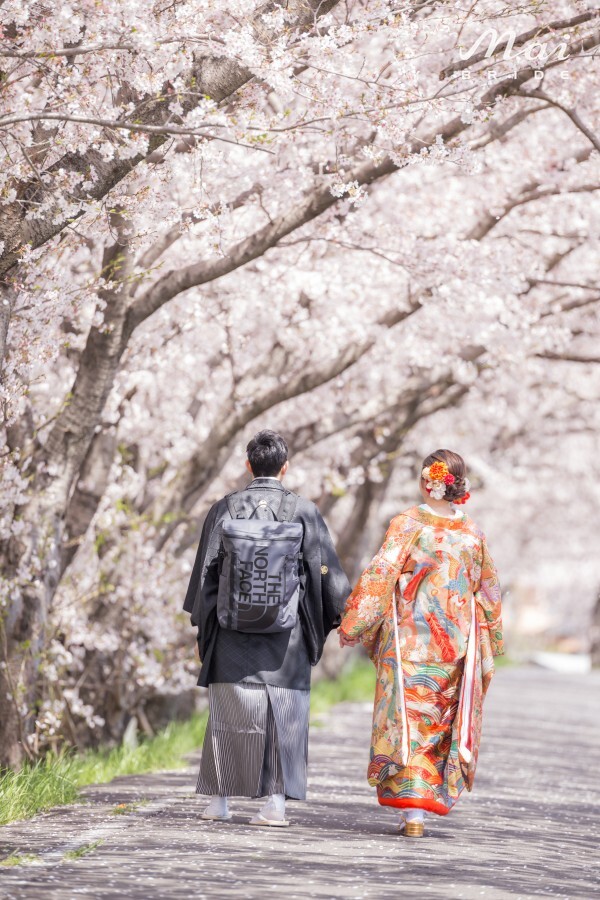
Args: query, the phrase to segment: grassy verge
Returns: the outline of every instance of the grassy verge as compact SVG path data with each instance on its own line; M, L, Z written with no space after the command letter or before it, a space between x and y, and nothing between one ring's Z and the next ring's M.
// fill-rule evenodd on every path
M0 860L0 867L8 868L26 865L30 865L38 861L39 857L35 854L31 854L27 853L23 854L19 853L15 853Z
M178 768L185 764L183 757L200 746L206 726L207 714L199 714L184 722L174 722L154 737L144 740L135 748L120 746L114 749L85 752L81 754L67 753L57 756L49 756L33 765L26 765L18 772L9 771L0 774L0 825L17 820L31 817L39 812L74 801L78 798L81 789L89 784L105 783L120 775L139 774L158 770Z
M316 683L311 692L311 714L315 715L324 712L331 706L344 701L365 702L372 702L374 697L375 683L375 668L369 660L359 658L335 680L323 680Z
M494 657L494 664L496 669L501 668L509 667L513 666L518 665L518 661L515 659L506 655L502 656Z

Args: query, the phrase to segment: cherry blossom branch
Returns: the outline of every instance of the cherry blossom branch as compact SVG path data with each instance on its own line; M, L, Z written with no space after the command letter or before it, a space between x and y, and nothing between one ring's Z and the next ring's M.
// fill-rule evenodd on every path
M546 92L541 89L526 91L520 91L521 95L528 98L536 98L541 99L550 105L562 111L585 136L592 144L596 150L600 151L600 138L583 122L576 109L568 107L549 96Z
M238 410L232 410L229 417L219 423L209 436L182 465L176 475L153 502L151 516L157 524L157 551L163 547L221 470L231 451L230 443L245 426L267 410L329 382L357 363L377 344L376 336L368 336L362 341L349 345L325 366L312 370L300 369L294 376L278 379L275 386L260 397L253 397L253 402ZM395 404L408 412L404 425L407 430L424 416L433 414L446 406L448 401L436 402L440 391L431 398L430 394L435 388L457 387L453 378L447 374L432 380L427 380L424 386L422 375L404 387ZM421 307L422 291L414 294L407 308L389 310L375 325L381 328L392 329L416 313ZM464 361L474 362L485 353L485 347L465 347L459 355ZM352 420L342 416L333 434L350 427ZM268 355L271 374L275 375L272 363L274 356L272 352ZM458 388L457 401L467 390L461 384ZM420 405L428 399L434 400L426 409ZM329 436L321 430L320 441ZM283 357L285 365L289 366L288 354ZM166 520L167 524L161 527L160 520ZM261 360L259 369L264 368ZM410 386L416 382L416 389Z
M375 246L367 246L337 238L321 236L315 236L301 237L295 240L280 242L279 246L285 248L300 245L304 245L314 243L323 243L356 252L368 253L392 265L406 270L406 264L396 261L386 253Z
M147 290L132 306L129 314L131 331L169 300L192 287L202 285L221 277L262 255L269 249L277 245L281 239L317 217L340 200L334 196L328 186L324 185L316 188L300 203L231 248L226 256L215 261L201 262L176 270L169 271ZM368 163L350 175L350 180L357 180L359 184L368 184L395 171L397 167L390 159L378 165Z
M400 441L417 422L447 407L458 403L467 390L464 386L457 386L446 374L434 381L420 374L409 378L392 402L387 402L375 410L362 408L352 415L341 411L332 419L318 418L301 426L287 436L295 459L330 438L345 433L349 439L360 435L361 443L351 465L364 464L368 456L365 437L389 425L388 434L398 438L390 444L397 452ZM178 557L197 541L199 529L208 509L202 502L193 511L192 515L182 513L177 525L185 525L185 531L177 540L174 555ZM162 545L177 532L172 528ZM386 449L378 444L375 452Z
M515 209L543 198L560 195L560 196L581 193L590 193L600 190L600 183L589 183L565 189L557 185L546 188L540 186L525 188L519 196L506 203L502 209L495 213L489 212L483 221L479 222L467 235L467 239L480 240L488 234L505 218Z
M215 127L209 124L186 128L182 126L170 125L157 126L148 124L131 123L124 121L57 113L33 113L26 115L16 115L0 119L0 129L4 128L17 123L29 121L56 121L95 125L115 130L125 130L133 132L166 136L179 135L201 137L206 140L214 140L253 150L257 150L273 155L275 152L259 144L250 144L215 134L206 130Z
M570 312L574 310L578 310L594 304L600 302L600 294L592 297L588 297L580 300L570 300L564 304L560 304L558 310L555 307L555 303L551 309L545 311L541 314L541 318L543 318L555 315L560 312ZM582 286L583 289L590 289L586 286Z
M565 287L586 290L596 290L598 286L595 284L589 284L566 281L562 281L539 278L532 278L528 281L535 286L540 284L561 287Z
M373 348L378 340L374 332L360 341L353 341L339 351L325 364L310 366L304 364L294 372L282 377L290 367L289 352L283 348L278 356L272 348L268 355L270 374L276 375L278 360L282 375L273 387L259 394L253 394L251 402L231 412L230 416L214 428L204 444L196 450L176 479L169 483L165 497L156 501L153 516L160 518L175 506L190 509L209 478L219 471L222 462L215 468L216 453L225 447L242 428L262 413L285 401L309 392L339 376L353 365ZM421 307L421 297L413 297L407 306L393 307L374 324L376 328L390 329L414 315ZM254 372L249 374L245 380L251 384L265 372L265 361L260 359Z
M535 354L537 357L557 361L573 362L583 364L591 365L600 363L600 356L590 356L565 353L559 353L548 351Z
M500 123L496 123L492 120L489 126L489 131L481 137L472 141L469 146L474 150L482 149L484 147L495 141L500 140L516 127L532 115L549 108L549 104L543 103L535 107L525 108L518 111Z
M182 229L183 224L200 224L204 219L190 212L184 212L179 222L160 236L157 240L136 262L136 266L145 270L151 268L166 251L170 247L185 233ZM223 204L230 210L236 210L243 206L247 200L262 193L263 187L258 181L249 189L242 192L230 202ZM211 211L216 215L221 207L221 205L213 207Z
M129 317L132 331L165 303L182 292L221 277L263 254L289 234L320 215L336 203L339 198L333 195L328 184L318 187L296 206L231 248L227 256L215 261L198 263L166 273L131 306ZM440 139L446 144L471 126L458 117L422 137L417 136L404 149L407 160L413 155L436 144ZM391 174L401 167L387 156L381 163L366 163L348 172L345 176L348 183L354 182L360 186L367 186ZM521 86L535 76L534 67L528 66L518 72L515 78L493 85L482 97L477 109L487 109L495 103L498 98L518 92Z
M73 221L73 215L66 216L51 214L40 220L30 221L26 219L28 205L19 200L4 207L0 215L0 232L4 237L5 246L0 255L0 277L20 260L22 246L27 245L38 248ZM198 99L206 95L220 104L254 78L254 74L246 67L232 59L204 54L195 57L190 70L185 77L187 82L195 90L182 103L182 114L186 114L197 107ZM90 149L84 152L69 152L48 169L48 174L61 170L66 174L79 174L87 178L91 167L95 172L95 180L92 188L76 190L76 196L81 199L100 200L146 158L141 152L128 159L104 160L99 151ZM289 18L286 24L286 33L305 32L313 28L315 20L328 13L338 4L340 0L297 0L289 5ZM165 103L148 98L148 102L140 117L144 120L136 124L165 126L169 113ZM257 34L266 34L264 15L272 10L272 2L266 2L252 12L246 25ZM154 152L172 136L168 133L154 133L149 151ZM25 196L33 190L23 183L19 188L19 196Z
M251 402L233 411L213 428L208 438L197 448L153 504L152 518L159 521L172 512L189 511L197 501L205 488L221 469L225 458L230 454L230 442L246 425L267 410L288 400L309 392L341 375L369 352L378 341L375 333L360 341L352 342L333 356L329 361L311 367L303 365L295 372L277 380L275 386L260 395L253 396ZM408 308L392 309L375 324L381 328L390 329L408 318L420 309L420 303L416 300ZM160 530L159 547L163 545L176 523L172 523L170 528ZM289 365L288 355L286 351L282 358L285 366ZM271 366L272 352L268 358ZM261 361L260 370L264 368Z
M133 43L105 43L99 42L94 44L82 45L65 48L55 49L9 50L4 49L0 50L0 58L12 58L21 60L34 59L50 60L56 57L72 57L100 53L107 51L120 51L137 53L149 51L148 47ZM206 35L170 37L153 41L153 46L163 46L173 44L200 43L202 42L223 44L223 41L216 35L206 33Z

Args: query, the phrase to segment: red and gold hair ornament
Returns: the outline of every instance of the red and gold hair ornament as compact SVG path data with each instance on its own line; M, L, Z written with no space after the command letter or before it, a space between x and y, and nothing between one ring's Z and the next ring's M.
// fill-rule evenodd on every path
M450 472L446 463L442 461L435 461L430 466L423 468L421 474L426 483L426 489L433 499L440 500L444 499L446 487L455 483L457 478ZM466 493L461 497L452 501L453 503L461 505L465 503L470 497L470 484L467 478L465 480Z

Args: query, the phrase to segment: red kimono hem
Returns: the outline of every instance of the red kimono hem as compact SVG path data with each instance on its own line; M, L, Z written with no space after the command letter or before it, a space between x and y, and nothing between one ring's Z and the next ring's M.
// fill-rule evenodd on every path
M403 809L421 809L442 816L446 815L451 810L443 804L434 800L414 798L387 798L378 796L378 801L380 805Z

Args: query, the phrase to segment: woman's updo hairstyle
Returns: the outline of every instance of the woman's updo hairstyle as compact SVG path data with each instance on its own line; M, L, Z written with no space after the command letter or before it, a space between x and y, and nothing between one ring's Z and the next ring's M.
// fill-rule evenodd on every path
M447 485L443 499L447 501L452 502L462 499L468 492L468 487L466 483L466 465L462 457L458 454L446 449L440 449L426 457L423 461L421 469L426 468L430 466L437 461L445 463L450 473L454 476L455 480L453 484Z

